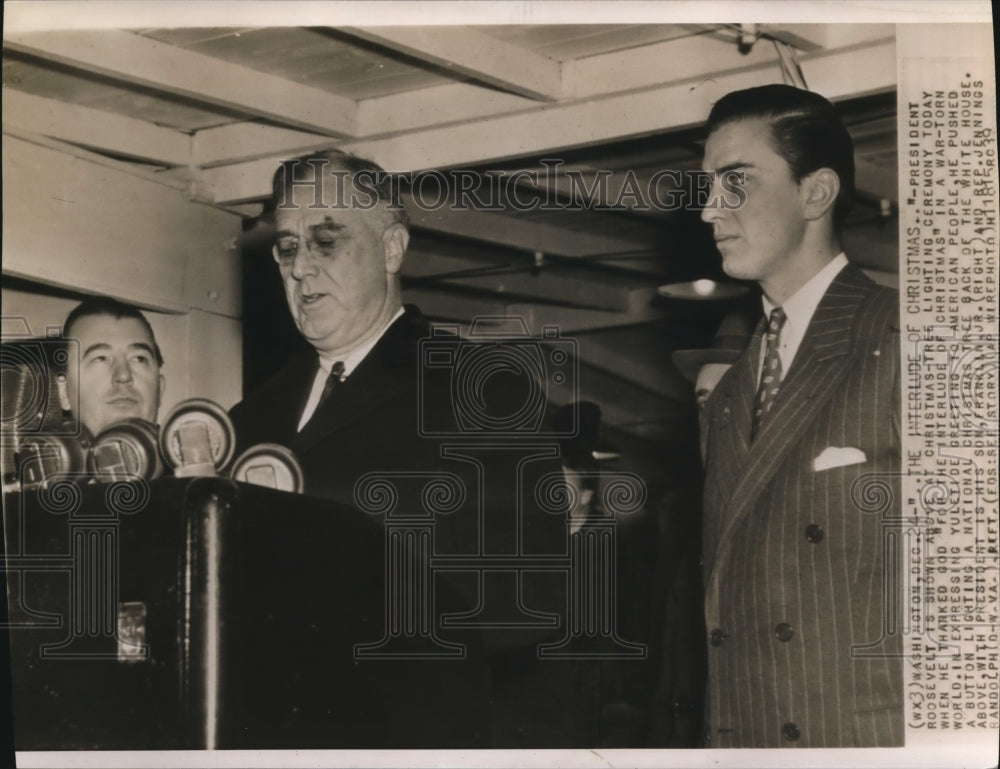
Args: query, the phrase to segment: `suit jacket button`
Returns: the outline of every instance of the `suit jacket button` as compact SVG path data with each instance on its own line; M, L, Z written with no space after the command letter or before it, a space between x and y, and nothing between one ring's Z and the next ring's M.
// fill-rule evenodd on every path
M779 641L786 642L790 641L794 635L792 627L787 623L782 622L776 625L774 629L775 634Z
M815 524L811 524L805 528L805 536L809 542L815 544L821 542L824 537L824 531L821 526Z
M726 636L725 632L718 628L714 628L709 634L709 641L710 645L717 647L722 645L723 641Z
M800 731L796 724L792 722L788 722L783 725L782 730L782 735L784 739L790 742L794 742L798 740L800 736Z

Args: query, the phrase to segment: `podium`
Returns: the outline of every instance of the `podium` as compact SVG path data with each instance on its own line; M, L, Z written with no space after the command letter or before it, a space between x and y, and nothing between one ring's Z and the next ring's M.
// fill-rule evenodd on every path
M489 677L479 634L437 632L461 653L445 658L373 658L355 653L386 636L386 533L369 515L328 502L216 478L166 479L145 483L84 484L68 479L38 490L8 494L4 500L4 529L15 742L17 750L120 749L481 748L489 744ZM433 584L436 617L471 608L444 579Z

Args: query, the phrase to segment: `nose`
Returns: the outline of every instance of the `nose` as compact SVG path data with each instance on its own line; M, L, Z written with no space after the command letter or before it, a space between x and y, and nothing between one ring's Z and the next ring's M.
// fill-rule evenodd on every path
M310 245L307 241L303 241L297 252L292 264L292 275L296 280L300 280L307 276L316 274L317 270L312 254Z
M720 198L717 193L718 185L713 181L708 197L701 211L700 216L701 220L705 223L712 224L721 218L723 209L720 203Z
M130 383L133 379L132 372L127 360L123 357L116 357L113 365L112 376L114 382L119 383Z

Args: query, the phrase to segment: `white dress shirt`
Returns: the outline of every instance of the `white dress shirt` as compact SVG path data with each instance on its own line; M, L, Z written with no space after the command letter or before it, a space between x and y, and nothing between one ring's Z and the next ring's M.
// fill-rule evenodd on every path
M781 362L782 378L787 374L803 339L805 332L818 305L830 285L842 269L847 266L848 260L842 251L781 305L787 317L780 333L779 354ZM761 341L757 378L759 382L766 349L766 333ZM765 317L769 319L771 311L777 307L764 296L762 298Z
M382 328L377 335L373 336L369 341L341 356L334 358L327 358L319 355L319 368L314 379L311 391L299 422L297 430L301 431L316 410L328 377L333 366L338 360L343 362L344 368L341 381L345 380L369 353L395 321L404 314L404 308L400 307L396 313Z

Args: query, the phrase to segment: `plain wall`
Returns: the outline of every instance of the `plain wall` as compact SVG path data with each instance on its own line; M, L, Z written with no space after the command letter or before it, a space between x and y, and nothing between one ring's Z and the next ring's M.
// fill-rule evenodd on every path
M206 396L227 408L241 398L242 356L240 218L234 214L189 200L184 192L106 165L4 135L3 140L3 275L18 278L14 287L5 279L2 291L5 336L24 325L33 336L45 336L47 328L59 328L66 315L85 294L104 294L139 306L150 321L164 355L167 386L160 417L181 399Z

